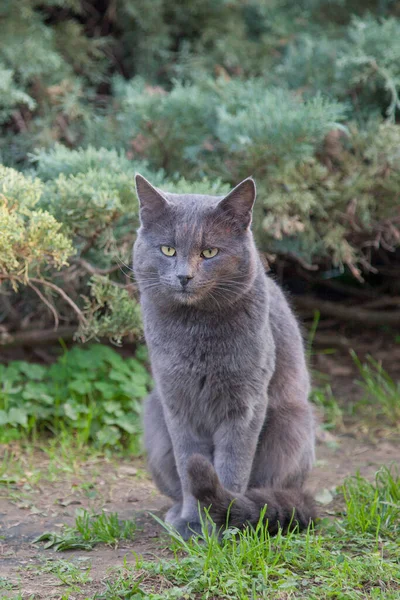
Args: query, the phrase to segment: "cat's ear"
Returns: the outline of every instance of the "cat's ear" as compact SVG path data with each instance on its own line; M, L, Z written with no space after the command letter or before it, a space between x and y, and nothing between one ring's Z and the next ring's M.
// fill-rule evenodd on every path
M143 226L147 226L156 221L164 214L169 204L167 200L152 184L139 174L136 174L135 179L137 195L139 200L140 208L140 220Z
M228 195L219 202L218 207L221 210L242 230L246 229L250 226L252 218L252 211L256 196L256 188L255 181L251 178L247 178L236 186Z

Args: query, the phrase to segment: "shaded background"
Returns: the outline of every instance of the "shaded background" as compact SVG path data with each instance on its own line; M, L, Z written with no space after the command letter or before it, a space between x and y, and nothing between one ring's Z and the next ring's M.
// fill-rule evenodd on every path
M271 274L290 292L294 306L308 329L308 357L319 347L318 367L333 377L339 397L352 398L354 367L347 351L353 347L362 358L369 352L377 358L359 366L371 411L396 423L399 415L399 385L380 368L380 360L397 378L400 342L400 5L399 1L330 0L231 0L150 1L2 0L0 10L0 361L22 358L51 363L72 340L124 341L122 353L131 357L129 364L107 349L74 350L63 355L52 369L20 363L0 368L3 390L0 394L0 424L30 432L37 426L54 432L65 425L102 445L127 441L138 448L140 401L151 384L147 373L138 299L131 269L131 250L138 224L134 174L138 171L164 190L223 194L249 174L257 179L258 197L253 228ZM313 400L323 407L328 425L341 423L342 415L327 381L313 391ZM347 376L341 385L336 375Z
M119 337L140 331L140 319L119 267L130 277L129 264L137 211L133 179L138 170L156 184L171 190L223 193L247 175L256 177L259 197L254 224L258 244L279 279L301 296L297 305L310 315L316 310L341 322L370 326L399 326L400 266L400 128L398 124L400 73L400 3L392 1L301 0L135 1L24 0L18 3L3 1L0 10L0 89L1 159L0 274L3 292L0 311L2 344L11 342L17 332L47 331L53 320L64 326L63 335L70 337L80 322L79 335L86 340L94 335ZM42 279L55 283L57 288L42 283Z

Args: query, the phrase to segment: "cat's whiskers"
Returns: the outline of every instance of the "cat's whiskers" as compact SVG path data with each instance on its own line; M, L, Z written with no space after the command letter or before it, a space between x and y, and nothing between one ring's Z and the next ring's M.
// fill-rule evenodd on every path
M117 257L116 260L119 264L125 267L129 270L133 272L133 268L128 264L123 261L120 257Z
M211 291L210 294L211 299L215 302L219 310L221 310L221 306L217 299L215 294L214 291Z
M155 283L150 283L142 287L144 288L141 289L148 291L146 290L153 289L159 287L161 287L161 285L158 281L158 283L154 282Z
M140 278L139 280L140 284L150 282L161 282L160 278L158 277L148 277L144 278Z
M117 262L122 273L128 278L136 282L136 278L130 274L134 272L131 266L127 264L121 259L117 257ZM124 268L126 268L129 272L125 272Z
M227 290L220 289L216 288L214 288L210 293L210 297L211 297L216 300L217 296L230 306L233 306L234 302L234 298L229 298L231 297L227 296ZM235 294L234 292L234 297L240 297L240 294ZM228 293L232 293L229 289Z

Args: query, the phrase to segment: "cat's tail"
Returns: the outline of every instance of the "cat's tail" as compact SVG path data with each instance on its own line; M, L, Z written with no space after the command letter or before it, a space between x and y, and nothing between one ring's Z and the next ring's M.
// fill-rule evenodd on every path
M310 494L301 489L295 488L274 489L270 488L250 489L244 494L236 494L224 488L221 484L213 465L204 457L196 453L189 460L188 469L191 491L202 507L209 509L209 515L218 527L228 526L241 528L249 524L255 526L259 521L261 512L266 505L264 520L268 525L268 531L275 535L280 527L285 532L296 529L303 530L316 518L316 511L314 501Z

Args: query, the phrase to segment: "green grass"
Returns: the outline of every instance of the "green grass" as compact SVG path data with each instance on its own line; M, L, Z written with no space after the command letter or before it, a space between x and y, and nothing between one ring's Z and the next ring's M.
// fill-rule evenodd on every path
M220 542L214 527L205 515L203 527L203 539L195 539L185 542L169 528L172 557L148 561L137 555L133 564L125 560L122 566L109 571L103 582L104 588L86 600L137 600L144 597L150 600L206 599L245 600L315 600L319 599L352 600L398 600L400 596L400 481L399 474L394 467L381 469L372 484L359 475L347 479L341 489L342 507L334 519L323 518L315 529L311 527L303 534L292 533L271 537L261 519L256 529L228 529ZM76 570L62 562L50 568L51 572L73 573L72 577L80 576ZM74 594L63 596L72 600Z
M338 428L343 426L343 411L334 395L329 383L325 382L322 382L318 385L314 385L311 391L310 400L314 405L322 409L323 413L323 423L320 425L325 429L330 430Z
M20 487L27 484L36 489L40 481L55 482L61 480L71 482L75 479L80 479L84 477L87 484L92 483L99 471L97 465L112 464L118 460L122 460L123 456L117 452L110 456L99 451L91 446L82 447L80 443L74 444L69 434L63 434L56 440L48 440L46 444L38 445L25 440L21 442L16 446L12 445L0 447L0 488L13 489L16 485Z
M375 482L371 483L359 475L352 478L347 478L342 489L346 505L346 520L349 528L354 532L360 532L369 536L374 536L378 543L383 538L390 540L400 540L400 477L396 470L383 467L376 474Z
M91 565L87 566L85 561L73 561L48 559L42 565L31 567L25 567L34 574L39 576L45 574L50 574L57 578L61 584L68 587L70 592L75 593L80 593L81 589L80 585L85 585L92 582L92 578L90 577Z
M78 509L74 527L64 526L62 533L50 532L46 532L34 540L34 543L46 542L44 548L52 548L57 551L74 550L80 549L85 550L90 550L97 544L102 543L110 546L117 547L120 540L129 540L133 539L136 528L136 524L131 520L120 521L118 517L117 513L103 513L96 515L90 515L88 511Z
M261 521L255 530L228 530L220 543L215 531L210 533L206 522L203 529L204 539L185 542L170 530L171 558L148 560L138 556L104 575L101 591L84 597L90 583L90 568L72 561L58 560L48 561L36 568L36 575L50 574L57 578L62 589L59 600L73 600L78 596L87 600L164 599L304 600L328 599L343 600L400 600L400 476L394 468L382 468L372 483L358 475L347 479L335 497L336 513L304 534L270 537ZM143 364L147 357L139 351L132 364L110 349L99 346L67 352L50 368L18 362L0 368L0 418L17 416L11 409L26 411L26 420L0 426L0 443L20 437L18 445L10 443L0 459L0 485L14 501L24 502L41 480L56 481L62 476L68 484L79 486L89 498L94 494L96 462L119 458L122 452L137 452L140 435L140 400L150 387L150 379ZM100 543L115 547L123 540L134 540L135 522L119 520L117 513L92 514L85 510L79 510L73 526L65 526L60 532L46 532L35 541L55 550L89 550ZM372 411L395 425L400 416L400 389L376 361L369 359L364 365L354 356L361 375L360 384L364 395L359 406ZM311 400L324 410L324 426L329 429L342 425L343 412L332 392L328 380L321 378L313 390ZM26 599L20 588L5 579L0 580L0 598Z
M381 413L391 425L400 425L400 381L394 381L384 369L381 364L369 355L365 363L361 362L354 351L351 352L352 357L360 372L361 378L358 383L363 392L363 396L359 404L364 407L369 405L373 407L375 414Z
M53 364L47 367L22 361L13 361L8 366L0 365L0 443L5 443L18 439L25 439L36 441L44 436L63 436L83 447L89 444L99 449L125 447L132 453L138 453L140 449L141 419L141 401L151 388L151 378L144 364L147 359L145 347L139 347L134 358L124 358L108 346L96 344L87 347L75 347L67 351Z
M156 600L178 598L221 598L243 600L263 598L276 599L303 598L309 600L320 598L333 598L347 600L366 598L394 600L400 598L400 549L397 542L400 534L399 513L400 477L394 472L384 468L378 474L375 484L370 484L360 476L348 479L344 486L345 513L337 522L323 521L316 531L310 529L303 535L290 534L284 537L280 532L275 538L270 537L261 521L254 530L228 530L221 545L214 532L210 534L207 527L203 528L204 541L196 540L183 542L173 533L175 559L157 563L139 562L135 569L126 566L116 577L115 583L130 582L138 571L162 578L169 584L161 593L151 590L151 582L146 586L146 598ZM120 594L120 598L130 597Z
M311 373L313 382L313 386L310 395L310 401L322 410L323 414L323 423L320 425L325 429L334 429L343 425L343 413L334 395L329 382L330 378L325 374L315 369L311 369ZM320 311L314 311L313 321L309 330L306 345L306 356L308 364L312 364L312 358L316 353L313 348L313 343L320 319ZM320 352L322 354L332 354L336 350L328 348Z
M16 587L15 584L14 584L6 578L0 576L0 592L3 590L11 590ZM1 599L1 595L0 597Z

